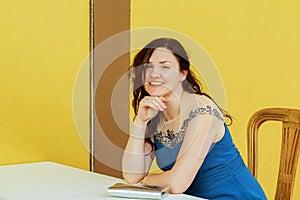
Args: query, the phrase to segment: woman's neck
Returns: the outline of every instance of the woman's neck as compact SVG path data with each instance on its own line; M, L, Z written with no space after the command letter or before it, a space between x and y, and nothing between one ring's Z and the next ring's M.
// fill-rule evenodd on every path
M181 91L174 93L173 93L167 98L170 99L166 103L167 108L165 109L163 113L165 118L167 122L168 121L176 117L180 114L181 108L181 104L182 98L184 94L183 88Z

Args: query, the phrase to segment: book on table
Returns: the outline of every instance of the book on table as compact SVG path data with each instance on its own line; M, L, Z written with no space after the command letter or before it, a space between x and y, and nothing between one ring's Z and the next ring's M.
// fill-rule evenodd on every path
M109 195L121 197L134 198L156 199L161 199L165 197L168 193L168 188L164 188L156 186L149 186L141 184L133 184L121 183L117 183L113 185L109 187L108 186L107 192Z

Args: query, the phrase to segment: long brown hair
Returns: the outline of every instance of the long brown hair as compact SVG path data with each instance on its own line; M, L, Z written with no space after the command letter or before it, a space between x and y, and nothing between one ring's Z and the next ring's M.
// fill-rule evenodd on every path
M136 117L138 110L140 101L146 96L149 96L149 93L145 90L144 85L144 70L153 52L157 48L165 48L171 51L176 58L179 64L180 70L181 71L185 70L187 73L186 79L182 84L183 90L188 92L206 96L214 101L208 94L202 92L200 83L193 72L190 69L190 63L186 52L184 48L177 40L170 38L159 38L154 40L149 43L141 50L137 54L134 59L132 64L129 69L129 74L131 79L133 83L133 96L132 105ZM156 128L159 121L158 115L150 120L147 126L145 140L149 143L153 145L151 138ZM232 122L232 118L227 112L222 109L220 109L225 117L230 118L230 125Z

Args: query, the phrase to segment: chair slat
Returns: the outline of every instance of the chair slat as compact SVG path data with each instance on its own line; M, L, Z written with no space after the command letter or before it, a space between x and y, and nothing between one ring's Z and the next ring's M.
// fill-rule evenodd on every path
M291 199L294 187L297 166L299 157L300 147L300 110L295 109L281 108L267 108L258 111L252 115L248 123L247 131L248 149L248 167L252 174L257 178L258 174L258 130L261 125L262 124L267 121L280 121L283 123L282 130L282 136L281 151L280 160L277 183L275 197L276 200L282 199L287 200Z

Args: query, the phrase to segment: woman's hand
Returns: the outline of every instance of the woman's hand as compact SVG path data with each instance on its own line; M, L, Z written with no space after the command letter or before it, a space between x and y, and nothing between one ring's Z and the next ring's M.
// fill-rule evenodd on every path
M140 124L141 125L146 126L147 124L152 118L156 116L159 111L162 111L166 109L167 108L165 103L168 101L168 98L163 97L159 97L145 96L140 102L137 116L136 117L135 122Z

